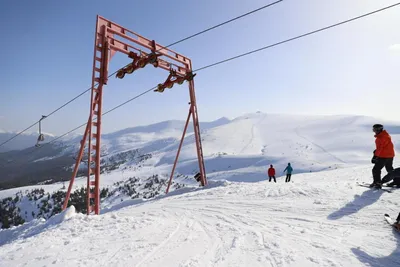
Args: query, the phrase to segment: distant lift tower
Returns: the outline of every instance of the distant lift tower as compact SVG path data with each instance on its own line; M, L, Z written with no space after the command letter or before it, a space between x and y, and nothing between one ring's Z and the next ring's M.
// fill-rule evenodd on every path
M189 86L190 104L189 111L178 150L176 156L172 170L166 193L168 192L188 125L191 116L193 121L196 146L199 169L199 173L195 176L196 180L200 182L201 186L207 185L200 133L194 85L191 60L186 57L160 45L123 27L100 16L97 15L92 79L90 112L86 128L84 132L83 138L80 143L80 149L77 158L64 203L63 210L67 207L74 181L86 147L88 158L87 199L87 215L93 213L100 214L100 161L102 110L102 100L103 85L106 85L108 80L108 63L117 51L125 54L133 61L118 71L116 77L122 79L126 74L130 74L139 69L149 65L167 70L170 74L165 81L153 91L162 93L167 88L172 88L175 83L181 84L187 80Z

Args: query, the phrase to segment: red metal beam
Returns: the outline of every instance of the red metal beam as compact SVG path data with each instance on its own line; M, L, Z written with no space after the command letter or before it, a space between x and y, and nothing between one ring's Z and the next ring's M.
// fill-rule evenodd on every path
M172 180L176 166L179 156L180 152L184 139L190 118L192 111L190 107L188 115L184 128L180 143L178 149L176 157L174 163L171 173L168 185L166 190L166 194L168 194L169 190Z
M81 141L81 146L76 161L71 179L69 185L64 202L63 206L63 210L65 210L67 207L70 196L71 191L74 183L74 180L76 176L78 170L83 156L84 148L85 147L84 145L86 141L87 137L89 122L87 123L86 129L84 133L83 139Z

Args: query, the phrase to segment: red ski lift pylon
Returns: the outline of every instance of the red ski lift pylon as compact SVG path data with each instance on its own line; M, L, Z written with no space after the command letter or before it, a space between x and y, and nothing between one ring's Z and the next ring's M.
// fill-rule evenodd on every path
M138 69L150 64L156 67L170 71L170 75L166 82L159 87L160 91L167 87L171 88L174 83L182 84L184 80L188 81L190 101L189 112L186 122L169 181L166 193L168 193L184 138L190 118L192 117L194 126L194 131L199 171L198 181L203 186L207 185L200 133L193 77L191 60L186 57L158 44L153 40L148 39L100 16L97 16L95 38L92 83L90 113L77 158L64 203L63 210L67 208L68 203L73 184L80 164L83 156L84 148L87 147L88 164L87 193L87 214L93 213L100 214L100 158L101 136L102 112L102 96L103 86L107 84L108 80L108 65L110 60L116 52L120 52L126 55L134 61L127 66L122 68L117 72L116 77L120 79L124 78L126 74L130 74Z

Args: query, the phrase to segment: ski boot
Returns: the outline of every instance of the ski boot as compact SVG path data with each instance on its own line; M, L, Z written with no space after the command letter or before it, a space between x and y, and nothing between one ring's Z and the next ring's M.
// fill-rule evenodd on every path
M382 183L378 182L374 182L370 184L369 187L372 188L376 188L381 189L382 187Z
M374 188L381 189L382 187L382 182L377 182L375 181L369 185L370 188Z
M385 185L388 187L393 187L396 185L394 184L396 183L392 182Z

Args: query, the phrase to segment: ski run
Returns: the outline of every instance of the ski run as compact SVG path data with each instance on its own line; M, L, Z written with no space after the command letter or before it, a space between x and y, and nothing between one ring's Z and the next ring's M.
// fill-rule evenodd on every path
M148 201L128 200L104 210L100 216L89 216L75 213L73 206L48 220L34 220L21 226L0 231L0 266L203 266L353 266L400 266L400 234L391 228L384 219L385 212L395 217L399 210L400 192L394 189L393 193L356 186L358 182L370 182L370 166L361 166L328 171L293 175L291 183L285 183L283 176L277 178L277 183L265 181L252 183L221 181L211 181L206 188L181 188L166 196L161 196Z

